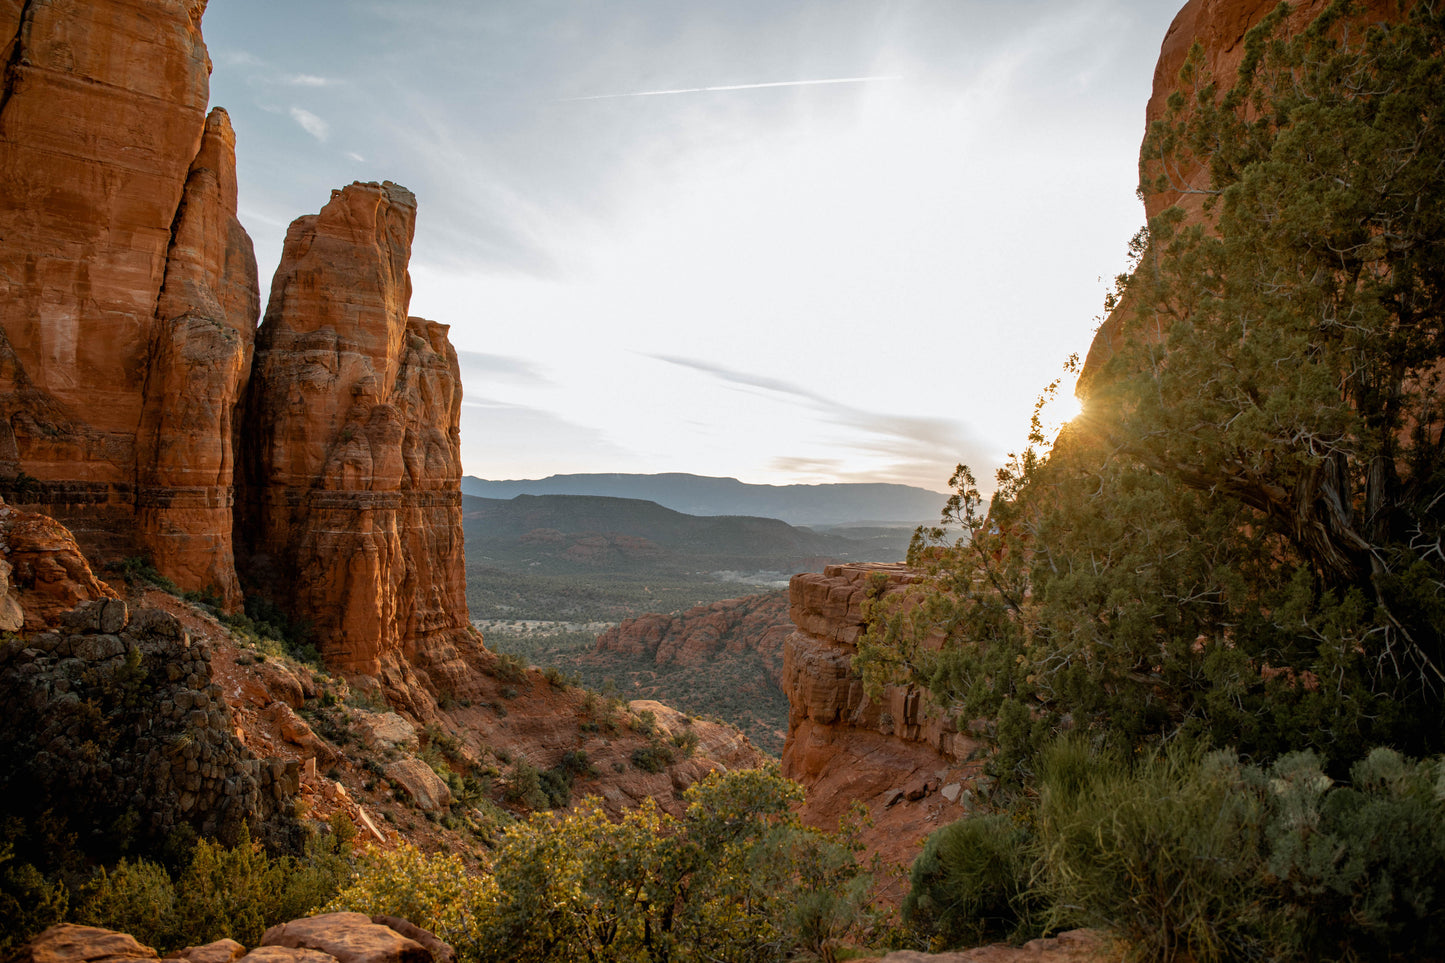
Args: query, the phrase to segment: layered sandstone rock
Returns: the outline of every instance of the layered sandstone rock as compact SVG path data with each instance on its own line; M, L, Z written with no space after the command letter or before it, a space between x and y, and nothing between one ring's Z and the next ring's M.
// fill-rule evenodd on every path
M699 666L729 656L756 653L777 685L781 688L783 672L782 655L783 643L793 628L788 612L787 593L775 592L703 604L675 615L649 613L623 622L599 635L594 647L596 653L649 658L659 665Z
M0 484L12 502L39 508L67 523L87 552L116 556L146 553L184 588L215 588L229 604L240 597L230 552L231 413L245 379L258 298L250 241L235 219L234 141L223 111L206 120L210 63L199 31L203 0L55 0L45 3L0 3L3 85L0 89Z
M411 922L393 917L341 912L313 916L274 926L263 934L260 945L248 953L241 943L228 939L179 951L177 958L195 963L227 963L239 959L268 963L455 963L455 948ZM124 963L158 959L156 951L126 934L98 927L59 924L36 936L12 957L13 963Z
M1246 34L1278 5L1276 0L1189 0L1175 17L1163 41L1153 80L1153 90L1145 112L1145 130L1166 115L1169 97L1180 88L1179 74L1194 43L1200 43L1207 73L1219 82L1221 98L1234 80L1244 56ZM1143 196L1146 218L1152 218L1176 203L1185 210L1188 223L1200 220L1210 175L1207 168L1187 158L1171 171L1171 185L1163 191L1149 191ZM1079 394L1087 395L1089 385L1114 352L1124 319L1135 308L1127 296L1099 328L1091 345L1079 381ZM1295 0L1279 35L1296 34L1328 6L1330 0ZM1363 22L1398 22L1404 14L1395 0L1360 0L1355 11ZM1151 158L1140 155L1141 176L1152 180L1158 173Z
M163 572L183 587L211 587L229 607L240 601L240 591L233 560L232 529L234 467L239 448L238 413L249 374L259 301L256 264L250 239L237 219L235 136L224 109L212 110L175 219L164 283L159 295L142 419L137 441L139 465L136 507L140 542Z
M119 598L111 588L96 578L70 531L46 515L18 510L0 501L0 632L38 632L57 624L60 616L86 601Z
M250 570L257 583L311 625L327 663L343 671L377 676L394 700L409 704L418 687L461 692L469 675L462 657L476 645L467 623L461 518L459 427L461 389L458 362L443 325L407 316L411 288L407 267L416 216L416 198L404 188L389 182L351 185L336 192L319 214L299 218L290 227L257 344L247 415L245 513L241 525L251 553Z
M830 830L855 801L867 806L874 824L865 831L865 843L891 864L909 866L921 841L935 829L965 815L981 766L980 745L958 729L957 721L933 707L928 693L911 686L889 686L878 701L869 698L851 664L858 640L866 629L864 606L869 599L903 592L922 576L901 565L857 564L828 566L823 572L794 575L788 592L795 629L784 644L784 686L790 702L788 734L783 753L783 774L805 786L804 820Z

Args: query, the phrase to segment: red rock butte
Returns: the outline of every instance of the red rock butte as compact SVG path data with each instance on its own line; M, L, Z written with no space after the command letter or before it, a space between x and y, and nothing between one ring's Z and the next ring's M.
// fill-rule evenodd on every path
M0 2L0 333L0 498L18 508L41 511L66 524L93 564L143 555L183 590L211 590L233 611L242 601L242 580L313 625L322 654L337 668L380 676L387 687L459 685L461 651L477 645L467 626L460 514L459 372L445 326L409 316L408 260L416 213L415 197L395 184L353 184L291 227L263 325L252 242L237 219L236 138L224 109L207 110L211 64L200 32L205 0L55 0L43 3Z

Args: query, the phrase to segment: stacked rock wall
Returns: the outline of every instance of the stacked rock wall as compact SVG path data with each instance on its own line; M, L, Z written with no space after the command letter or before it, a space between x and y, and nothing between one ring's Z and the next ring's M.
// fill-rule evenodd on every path
M233 841L242 826L283 837L290 831L290 802L300 786L298 765L253 757L236 739L230 711L213 676L208 646L193 641L174 617L154 609L129 610L127 604L102 588L87 592L87 569L71 591L88 596L45 630L0 641L0 718L24 723L0 727L0 790L8 815L25 823L27 844L70 838L89 853L116 856L138 841L159 848L182 824L208 835ZM23 607L36 601L18 586Z

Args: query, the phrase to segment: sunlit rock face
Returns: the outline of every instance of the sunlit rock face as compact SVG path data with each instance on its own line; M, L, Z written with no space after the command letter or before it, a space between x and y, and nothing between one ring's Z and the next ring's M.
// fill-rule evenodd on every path
M924 576L902 565L854 564L828 566L823 572L794 575L789 587L790 609L796 630L784 642L783 687L790 700L789 728L782 759L783 774L805 786L804 820L830 830L855 802L866 805L874 822L864 832L864 842L891 864L908 865L916 854L918 843L934 829L965 815L982 762L979 744L959 729L957 721L932 705L929 694L912 686L889 686L876 701L869 698L851 662L866 627L865 604L870 598L903 594Z
M259 299L250 240L236 219L234 139L224 111L206 117L210 64L199 27L205 3L198 0L53 0L45 2L0 1L0 58L6 66L0 91L0 488L12 503L37 508L66 522L92 557L146 554L184 589L213 589L230 605L240 600L230 542L235 407L246 381Z
M1144 130L1166 115L1168 98L1179 86L1179 73L1194 42L1200 43L1208 72L1220 82L1220 97L1229 87L1245 54L1245 34L1277 6L1276 0L1189 0L1175 17L1163 41L1154 75L1152 95L1146 108ZM1205 195L1193 192L1208 187L1209 169L1196 163L1186 163L1172 173L1173 181L1169 190L1144 195L1145 217L1150 219L1176 203L1185 210L1188 221L1198 221ZM1134 308L1127 296L1099 328L1091 345L1079 381L1081 396L1087 395L1088 384L1114 353L1123 318ZM1329 5L1329 0L1295 0L1290 15L1280 29L1281 36L1297 33ZM1356 5L1357 15L1364 22L1399 22L1403 13L1394 0L1361 0ZM1153 177L1145 159L1141 157L1141 168Z
M250 555L248 571L260 588L310 624L327 663L344 671L379 676L388 689L403 693L418 681L437 692L463 685L465 649L476 645L467 626L461 517L459 423L461 388L458 362L444 325L407 316L411 290L407 268L416 215L416 198L405 188L389 183L356 183L336 192L319 214L300 217L290 226L257 343L246 418L244 503L239 528Z

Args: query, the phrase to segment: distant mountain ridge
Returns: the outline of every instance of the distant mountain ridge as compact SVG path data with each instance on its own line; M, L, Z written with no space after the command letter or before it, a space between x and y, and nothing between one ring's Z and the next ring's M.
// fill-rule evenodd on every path
M675 511L651 501L607 496L521 495L505 500L466 495L462 502L468 557L563 568L662 569L770 569L787 573L809 569L827 560L897 560L906 546L906 530L885 531L872 539L849 537L793 526L774 518L754 516L697 516Z
M745 483L736 479L679 473L645 474L608 473L558 474L541 479L492 481L469 476L462 477L462 493L485 498L506 500L521 495L578 495L616 497L651 501L681 513L700 516L741 515L780 519L792 525L816 526L873 524L910 526L936 523L948 495L917 487L886 483L849 483L775 486Z

